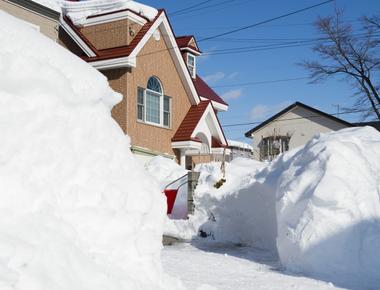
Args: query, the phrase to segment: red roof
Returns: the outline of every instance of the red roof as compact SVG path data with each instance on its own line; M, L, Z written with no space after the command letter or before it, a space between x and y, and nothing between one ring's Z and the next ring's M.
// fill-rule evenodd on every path
M210 101L202 101L197 105L192 105L187 114L172 139L173 142L185 141L189 141L190 140L200 142L197 140L195 140L191 138L191 136L205 111L207 107L210 103Z
M228 105L214 90L210 88L204 80L197 75L196 77L197 78L193 80L194 84L199 96L203 97L215 102L228 106Z
M200 51L196 46L189 44L193 37L195 42L195 39L193 35L189 35L187 36L182 36L176 37L176 41L179 48L190 48L200 53Z

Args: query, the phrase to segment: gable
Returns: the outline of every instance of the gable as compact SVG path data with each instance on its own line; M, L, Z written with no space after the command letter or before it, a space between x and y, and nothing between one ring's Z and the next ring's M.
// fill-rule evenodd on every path
M348 122L319 110L299 102L295 102L295 103L289 106L273 116L266 120L244 134L247 138L252 137L252 135L257 133L258 131L274 122L276 122L285 115L296 108L300 108L310 113L307 114L303 114L303 118L301 115L294 118L297 119L295 120L304 118L308 120L314 119L314 123L318 119L324 120L325 119L329 119L332 124L336 123L341 125L341 127L345 128L353 126ZM293 121L291 120L285 120L288 121Z
M128 45L99 50L88 40L78 28L74 26L72 22L65 16L60 19L63 27L68 33L86 53L89 57L84 57L83 59L99 70L106 69L126 67L136 67L138 57L144 57L140 53L142 49L147 42L154 34L160 28L162 38L166 41L167 49L172 57L178 73L185 87L189 99L192 104L198 104L200 100L189 72L178 47L171 27L166 16L165 11L160 10L154 20L146 22L134 38Z
M334 131L349 127L349 126L313 111L311 111L306 108L296 106L274 119L255 131L252 135L266 137L274 135L289 136L293 136L294 134L309 135L313 135L319 133Z

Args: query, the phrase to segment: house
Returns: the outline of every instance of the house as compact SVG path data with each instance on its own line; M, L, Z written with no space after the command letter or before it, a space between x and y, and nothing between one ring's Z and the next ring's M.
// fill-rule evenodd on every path
M250 159L253 158L253 147L250 145L246 143L237 141L235 140L227 140L229 145L230 153L228 157L228 161L231 161L236 158L241 157Z
M0 9L5 11L10 14L22 20L32 28L37 30L55 41L58 41L58 30L59 24L60 12L57 8L57 5L53 6L53 5L46 6L33 1L27 0L0 0Z
M122 101L113 108L112 115L124 132L131 137L131 150L141 158L146 159L159 155L175 159L183 166L190 167L195 163L213 160L228 152L228 145L218 118L218 113L228 110L228 106L202 79L197 73L197 58L202 54L194 36L175 36L165 10L158 10L133 1L125 2L122 6L106 2L96 7L89 1L83 2L65 2L59 19L58 40L62 45L100 71L107 77L112 88L123 95ZM8 2L28 2L30 1L13 0Z
M259 125L245 133L245 136L253 139L253 150L254 159L262 161L267 160L272 160L278 155L284 152L305 144L316 134L321 133L326 133L354 126L352 124L336 117L299 102L296 102L273 116Z

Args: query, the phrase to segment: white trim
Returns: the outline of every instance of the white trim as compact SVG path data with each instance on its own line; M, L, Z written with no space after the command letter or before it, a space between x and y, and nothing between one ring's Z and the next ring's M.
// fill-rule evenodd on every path
M201 148L201 144L200 142L190 141L179 141L175 142L172 142L171 145L173 149L193 149L200 150Z
M213 101L211 101L214 108L218 111L228 111L228 107L229 109L228 105L226 105Z
M218 102L216 102L212 100L211 101L213 106L217 111L228 111L229 106L227 105L222 104ZM201 100L211 100L207 98L206 97L200 96Z
M229 146L228 145L227 141L225 138L222 130L220 126L216 115L214 111L213 107L210 102L210 104L207 107L197 125L192 133L191 137L194 138L198 132L201 125L201 123L205 122L207 125L209 127L206 121L206 117L210 114L211 117L215 126L219 139L223 145Z
M60 16L60 24L61 26L69 35L84 52L90 57L95 57L96 55L88 45L80 38L66 22L63 18L64 17Z
M161 34L163 38L168 46L168 49L173 59L178 72L179 72L182 81L185 85L186 93L191 97L190 101L192 105L198 105L200 101L196 90L191 77L180 50L177 45L176 40L165 13L161 13L161 15L157 18L155 22L140 41L130 55L130 57L138 57L138 55L149 39L158 28L159 30L161 23L163 31Z
M83 24L83 27L94 25L102 24L125 19L129 19L142 26L147 23L146 19L128 10L126 11L122 11L117 13L113 13L105 15L88 18L86 20Z
M200 56L202 53L193 49L189 47L184 47L179 49L182 51L186 51L198 56Z
M122 58L107 59L109 60L91 61L87 63L99 70L104 70L117 68L128 67L136 67L136 60L135 58L125 57L120 57Z

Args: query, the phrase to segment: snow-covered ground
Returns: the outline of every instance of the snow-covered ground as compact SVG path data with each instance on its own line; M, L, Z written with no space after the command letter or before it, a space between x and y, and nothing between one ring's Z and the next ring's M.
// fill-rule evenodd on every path
M196 242L192 244L178 244L173 246L165 247L161 254L164 270L174 276L180 278L188 289L195 289L204 286L200 289L209 290L215 289L224 290L286 290L290 289L295 290L307 290L340 289L329 283L309 278L288 273L282 269L281 265L276 255L271 252L249 247L235 247L230 245L209 243Z

